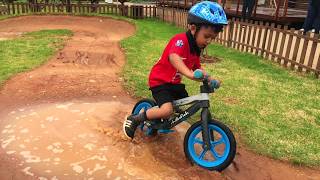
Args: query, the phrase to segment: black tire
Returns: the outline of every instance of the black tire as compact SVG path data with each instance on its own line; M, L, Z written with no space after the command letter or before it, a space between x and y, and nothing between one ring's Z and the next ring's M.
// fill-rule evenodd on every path
M209 167L202 166L201 164L197 163L197 161L193 159L190 153L188 146L188 141L192 132L197 128L200 126L201 128L201 121L199 121L193 124L188 130L185 136L184 141L184 151L187 159L189 159L192 163L196 164L201 167L212 171L214 170L219 172L223 170L229 166L232 162L235 156L236 152L236 141L234 136L230 129L227 126L220 122L216 120L211 120L208 125L212 124L220 128L225 133L228 138L230 145L230 149L226 159L221 163L217 166Z
M157 106L156 102L154 100L145 98L146 99L142 99L136 103L131 113L131 114L135 114L133 113L135 112L137 107L139 107L139 105L143 103L147 103L151 105L151 107ZM151 130L148 134L149 136L153 136L157 135L157 130L155 129L151 129Z

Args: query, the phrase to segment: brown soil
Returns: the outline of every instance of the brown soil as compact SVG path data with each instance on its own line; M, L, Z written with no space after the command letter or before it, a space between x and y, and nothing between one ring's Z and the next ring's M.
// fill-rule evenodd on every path
M222 60L216 57L207 55L203 55L201 58L201 63L216 63L221 61Z
M18 74L7 81L0 91L0 140L1 144L0 153L0 179L104 179L108 178L119 179L260 179L320 179L320 172L316 170L294 167L289 164L269 159L252 153L240 147L234 163L221 174L216 172L210 172L192 165L185 159L182 146L184 134L189 125L185 124L179 125L174 133L150 138L144 136L139 132L133 142L126 140L122 133L122 122L124 118L130 111L136 100L132 99L122 88L122 80L119 75L125 62L125 57L119 46L119 40L134 34L135 27L128 23L107 18L89 17L49 16L26 16L0 21L0 39L11 38L25 32L34 31L42 29L69 29L74 32L74 36L66 42L66 46L61 50L44 65L29 72Z

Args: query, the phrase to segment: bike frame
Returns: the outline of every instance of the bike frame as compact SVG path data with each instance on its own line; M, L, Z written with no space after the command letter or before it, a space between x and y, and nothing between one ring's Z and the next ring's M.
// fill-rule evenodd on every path
M210 139L208 129L208 121L211 120L211 114L209 110L210 103L209 102L209 93L200 93L200 94L189 97L188 97L174 101L173 102L174 107L185 106L183 105L193 104L188 109L180 113L172 119L169 120L170 124L170 129L173 127L186 120L197 112L201 109L202 109L201 113L202 129L202 136L204 143L204 148L205 150L209 150L211 146L210 141Z
M152 128L157 129L170 129L182 122L186 120L197 112L201 109L202 109L201 114L202 137L204 142L204 149L206 150L210 150L211 146L210 139L213 140L214 138L212 133L209 133L208 123L211 119L211 114L209 110L210 103L209 102L210 98L208 94L214 92L214 89L210 88L208 85L208 80L206 77L203 81L203 85L200 88L200 94L173 101L173 103L174 109L180 106L189 105L187 104L192 104L189 108L182 112L172 117L163 124L156 124L152 125Z
M188 97L174 101L173 100L173 104L174 108L190 104L192 104L189 108L184 111L173 117L175 119L171 119L169 120L170 124L170 128L171 128L182 122L186 120L197 112L202 108L208 108L209 106L209 94L207 93L202 93L197 95L196 95L189 97Z

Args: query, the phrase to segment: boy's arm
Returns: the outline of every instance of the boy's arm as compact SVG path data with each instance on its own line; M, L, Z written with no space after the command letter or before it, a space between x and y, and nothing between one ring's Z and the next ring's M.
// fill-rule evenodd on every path
M195 80L194 76L193 75L193 71L188 68L184 63L182 59L179 55L175 53L171 53L169 56L169 60L172 65L182 74L188 78L194 80Z
M172 65L182 74L188 78L192 80L199 81L203 81L195 78L194 77L193 71L188 68L184 63L182 59L179 55L175 53L171 53L169 56L169 60ZM221 80L215 78L209 77L209 82L214 79L218 80L221 84ZM204 75L207 75L207 73L203 68L199 68L203 71Z
M169 56L169 60L172 65L182 74L188 78L192 80L198 81L200 82L203 80L194 78L194 76L193 71L188 68L184 63L182 59L179 55L175 53L171 53ZM204 75L207 75L206 71L202 68L199 68L203 71ZM213 78L209 77L210 80Z

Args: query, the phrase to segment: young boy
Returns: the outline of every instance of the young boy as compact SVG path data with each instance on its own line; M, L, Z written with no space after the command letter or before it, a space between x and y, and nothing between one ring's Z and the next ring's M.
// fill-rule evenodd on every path
M188 97L188 93L185 89L185 85L181 83L182 74L183 75L190 79L195 80L193 71L197 69L201 69L200 60L200 52L223 30L223 26L227 24L227 19L225 13L220 5L214 2L204 1L193 6L188 13L188 31L185 33L177 34L170 40L158 62L153 67L149 76L149 86L153 96L159 108L152 108L138 115L130 115L125 121L123 125L123 129L126 136L133 139L135 131L139 124L146 120L161 119L161 118L165 119L170 117L173 112L173 107L172 102L175 100Z

